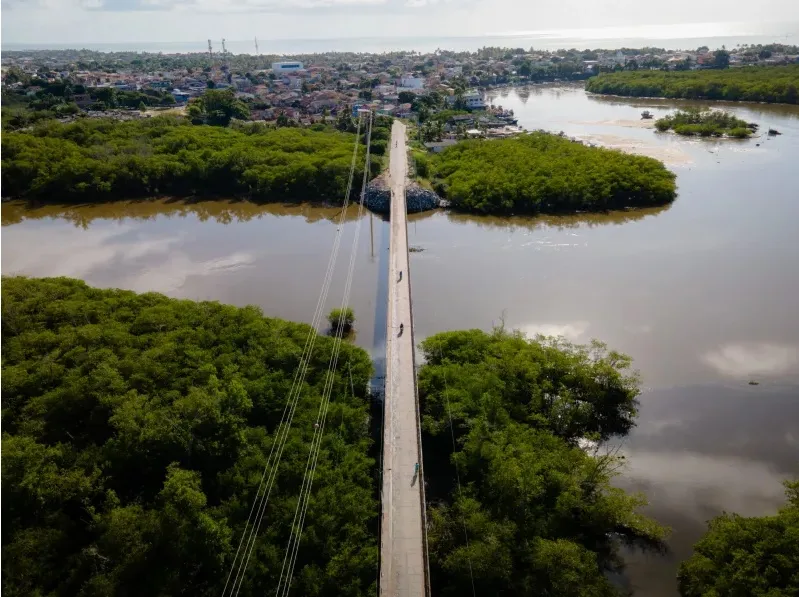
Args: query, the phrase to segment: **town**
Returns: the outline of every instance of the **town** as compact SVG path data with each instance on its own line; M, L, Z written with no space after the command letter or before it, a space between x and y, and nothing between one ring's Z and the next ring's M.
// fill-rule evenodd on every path
M582 80L599 73L630 70L687 70L748 65L779 65L799 62L799 48L793 45L743 46L727 51L701 47L693 51L673 51L656 48L608 50L561 50L554 52L501 48L483 48L474 52L458 52L363 54L331 53L288 57L215 52L209 39L209 52L192 54L102 53L83 50L21 51L3 52L3 107L23 105L54 114L64 121L89 116L125 119L148 117L161 112L186 113L187 105L210 89L227 90L246 107L246 119L282 126L313 126L365 108L377 114L422 121L431 113L447 113L447 118L420 128L420 136L437 150L447 140L472 136L504 136L518 132L513 114L498 106L486 105L482 90L511 85ZM19 118L17 129L36 121L36 113Z

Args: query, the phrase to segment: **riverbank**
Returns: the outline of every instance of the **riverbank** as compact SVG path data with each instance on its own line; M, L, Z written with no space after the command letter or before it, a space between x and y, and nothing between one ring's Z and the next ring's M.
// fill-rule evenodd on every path
M593 144L611 137L629 152L674 153L676 160L666 162L677 175L680 199L663 207L559 216L505 216L438 210L408 215L409 246L425 249L412 254L415 332L419 341L444 330L488 329L504 320L508 329L563 335L580 344L597 337L634 358L643 380L639 422L624 444L627 466L617 483L628 490L644 490L652 499L646 513L675 530L669 542L673 557L655 558L627 552L626 586L638 597L676 597L677 563L688 558L710 519L724 510L748 516L773 514L785 502L781 481L797 473L796 446L788 440L799 437L799 379L796 359L799 337L794 298L799 292L795 227L799 211L791 181L799 154L799 107L741 103L724 107L741 119L761 123L761 143L710 138L701 141L626 125L647 108L661 116L689 105L706 108L709 102L615 98L589 95L575 86L557 85L510 89L491 97L515 114L525 128L559 130ZM290 321L309 321L337 227L331 223L340 208L230 201L183 203L171 201L40 207L3 226L2 271L38 276L76 276L96 287L118 287L238 305L256 304L269 314ZM387 285L388 221L364 213L350 305L359 316L356 344L378 356L385 325L384 300L377 290ZM342 224L342 246L346 248L359 227L355 220ZM768 126L781 130L783 136L767 138Z
M603 73L588 80L586 90L592 93L630 97L661 97L671 99L696 99L795 104L799 103L799 65L763 66L682 71L661 71L643 70Z

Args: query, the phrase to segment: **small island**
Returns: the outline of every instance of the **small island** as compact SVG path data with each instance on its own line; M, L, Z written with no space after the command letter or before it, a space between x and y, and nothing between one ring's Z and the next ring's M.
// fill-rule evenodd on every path
M348 306L344 308L335 308L331 310L328 316L328 320L330 327L330 335L337 336L347 336L352 332L355 319L354 310Z
M666 205L675 199L676 192L675 175L660 162L652 158L624 153L620 151L588 146L564 136L540 131L505 139L463 141L429 157L424 170L436 191L456 209L481 213L531 214L544 213L568 213Z
M749 123L729 113L719 110L710 110L688 109L686 110L679 110L672 114L659 119L655 122L655 126L658 131L663 132L671 130L680 135L688 136L717 137L749 138L758 127L755 123Z

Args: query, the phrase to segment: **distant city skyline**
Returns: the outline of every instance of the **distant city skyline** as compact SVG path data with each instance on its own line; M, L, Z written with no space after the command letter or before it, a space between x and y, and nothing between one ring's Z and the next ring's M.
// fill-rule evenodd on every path
M599 39L626 38L661 39L747 36L770 36L799 44L799 3L794 0L763 0L755 4L738 0L696 2L692 0L676 0L656 6L634 0L561 0L551 3L537 3L526 0L2 0L2 39L4 48L15 44L58 45L102 44L189 43L210 38L236 40L257 38L267 40L377 38L387 36L394 38L493 36L513 38L531 35L545 39Z

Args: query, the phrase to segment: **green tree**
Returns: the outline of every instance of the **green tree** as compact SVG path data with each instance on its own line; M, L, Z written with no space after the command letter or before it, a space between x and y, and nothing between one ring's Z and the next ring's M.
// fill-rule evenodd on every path
M705 597L713 595L722 595L732 597L770 597L799 595L799 481L785 483L788 502L775 516L747 517L726 513L708 522L708 532L694 547L694 554L680 565L678 576L679 592L684 597Z
M97 104L101 102L109 108L115 108L117 105L116 100L117 90L112 87L101 88L93 88L90 90L90 94Z
M0 171L5 196L44 201L103 201L112 198L144 198L167 194L178 197L192 195L221 196L240 195L263 201L297 201L312 196L324 201L340 204L345 194L355 136L328 129L319 131L284 128L266 130L262 128L193 126L185 119L177 116L158 116L124 122L108 119L87 119L67 124L49 121L22 132L8 132L2 136L2 167ZM364 163L358 160L355 175L362 176Z
M191 101L188 107L187 113L194 122L200 122L217 126L227 126L232 119L249 120L249 108L246 103L236 98L234 92L230 89L219 90L209 89L201 96Z
M673 201L676 192L675 177L662 163L651 158L626 154L601 148L589 147L562 137L542 132L507 139L463 141L431 157L431 167L434 183L454 208L483 213L525 213L605 210L636 206L662 205ZM426 139L437 138L441 131L425 124L422 133Z
M335 308L328 314L328 320L332 334L340 333L344 335L349 334L354 324L355 320L354 311L349 307L342 308Z
M623 565L619 553L622 544L660 552L667 531L638 512L646 500L613 487L611 481L622 462L613 452L587 452L580 444L589 438L596 442L629 432L637 409L638 379L629 372L630 358L607 349L602 345L576 346L557 339L529 338L497 328L491 334L476 330L440 333L422 342L425 364L419 372L419 391L425 455L426 477L433 479L427 494L432 585L444 596L469 594L474 589L480 594L528 595L535 594L571 597L620 595L607 578L606 571L620 571Z
M292 589L301 595L360 597L374 594L377 550L375 533L377 506L366 391L372 368L368 354L347 342L340 347L340 370L327 376L334 339L317 337L290 427L280 425L304 343L314 331L308 326L264 317L259 309L171 299L158 294L94 289L75 279L2 279L2 381L3 385L2 538L3 593L10 596L47 595L221 595L279 428L287 430L285 449L240 594L258 595L277 585L324 387L332 382L327 431L323 434Z
M713 63L715 68L723 69L729 67L730 59L730 53L723 49L714 51L714 59Z
M356 127L350 114L346 107L339 109L339 111L336 122L336 127L339 131L346 132L355 132Z
M417 97L414 93L407 91L401 91L398 95L398 99L399 103L413 103Z

